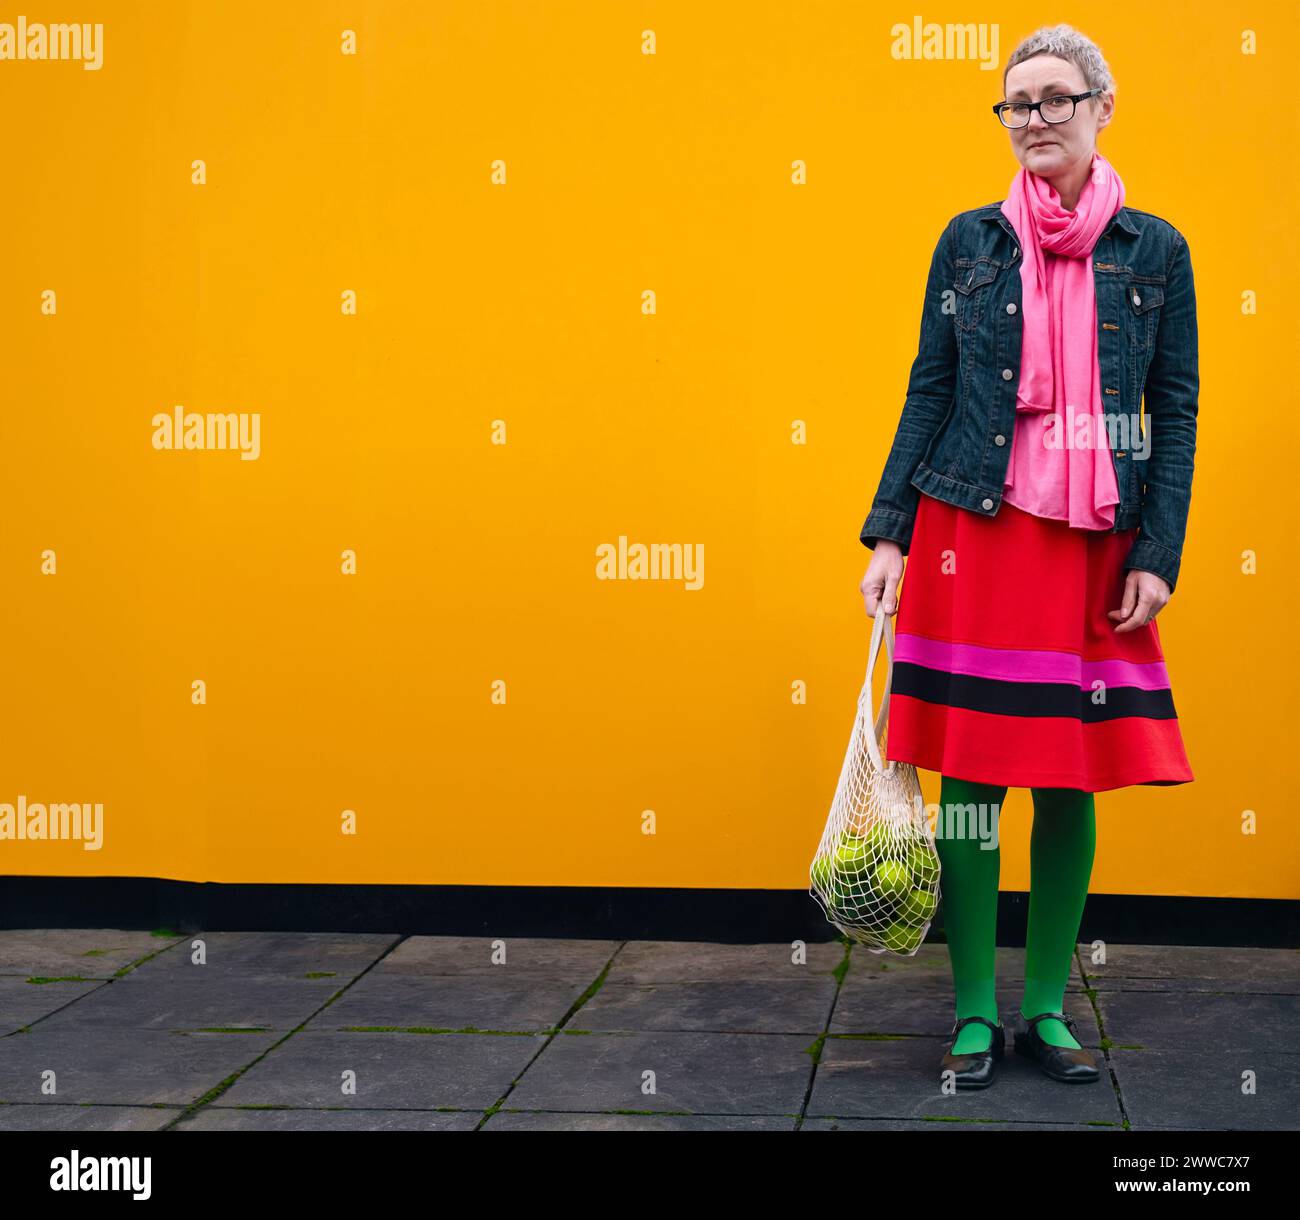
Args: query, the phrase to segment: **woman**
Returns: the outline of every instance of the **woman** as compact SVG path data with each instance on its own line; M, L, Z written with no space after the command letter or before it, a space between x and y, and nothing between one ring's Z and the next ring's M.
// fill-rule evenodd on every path
M962 818L999 809L1008 786L1031 787L1034 809L1025 980L1014 1047L1060 1082L1096 1081L1098 1065L1075 1037L1063 1004L1096 847L1094 793L1131 784L1176 784L1193 780L1176 717L1155 619L1176 585L1190 499L1199 383L1194 288L1187 243L1165 220L1124 207L1124 183L1095 145L1114 113L1113 81L1098 47L1068 25L1041 29L1015 49L1004 73L1004 101L994 108L1021 166L1004 202L960 213L949 222L932 256L919 343L896 436L860 540L874 551L861 587L868 614L899 612L885 757L941 772L941 820L935 830L958 1015L942 1068L960 1089L986 1087L1005 1046L995 998L995 942L999 865L998 843L963 834ZM906 597L898 595L907 555Z

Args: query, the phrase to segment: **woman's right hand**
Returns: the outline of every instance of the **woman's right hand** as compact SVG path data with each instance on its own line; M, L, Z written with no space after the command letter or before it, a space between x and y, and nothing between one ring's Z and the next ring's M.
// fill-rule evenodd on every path
M905 561L900 546L895 542L879 538L874 545L872 557L860 587L864 598L866 613L874 618L882 602L887 615L894 615L898 607L897 587L903 574Z

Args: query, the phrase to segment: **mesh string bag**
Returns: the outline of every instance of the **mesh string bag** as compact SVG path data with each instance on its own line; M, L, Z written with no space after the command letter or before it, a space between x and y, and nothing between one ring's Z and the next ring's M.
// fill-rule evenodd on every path
M855 723L826 825L810 868L810 893L819 902L828 920L853 941L874 952L913 956L925 938L939 902L940 863L928 825L916 767L896 761L883 764L893 661L893 639L891 618L881 607L875 618L865 681L859 698ZM883 638L889 667L878 717L873 717L873 673Z

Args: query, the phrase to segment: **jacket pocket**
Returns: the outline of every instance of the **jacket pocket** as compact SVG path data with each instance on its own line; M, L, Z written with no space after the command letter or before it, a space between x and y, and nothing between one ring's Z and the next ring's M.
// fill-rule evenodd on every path
M1129 306L1135 315L1144 315L1160 307L1164 301L1164 288L1157 284L1135 281L1127 284L1126 293Z
M1160 309L1164 302L1164 286L1136 278L1126 284L1125 293L1130 313L1134 351L1136 388L1140 394L1154 348L1160 316Z
M976 259L958 258L955 263L955 278L953 286L956 293L956 307L955 320L959 329L969 332L974 330L980 323L989 286L998 274L999 264L985 257Z

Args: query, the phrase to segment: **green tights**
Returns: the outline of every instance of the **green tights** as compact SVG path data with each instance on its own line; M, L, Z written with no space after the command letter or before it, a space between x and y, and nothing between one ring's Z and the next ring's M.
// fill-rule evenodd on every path
M1001 851L995 846L986 850L981 843L1001 841L990 836L1007 791L1006 787L970 782L943 775L935 843L942 867L941 891L956 999L956 1018L978 1015L998 1023L995 983L996 921ZM1090 880L1096 840L1094 795L1077 789L1032 788L1034 816L1031 838L1031 880L1022 1017L1063 1010L1064 995ZM952 1048L954 1054L976 1053L989 1049L993 1031L976 1021L962 1029ZM1079 1047L1063 1022L1045 1019L1036 1026L1044 1042L1064 1047Z

